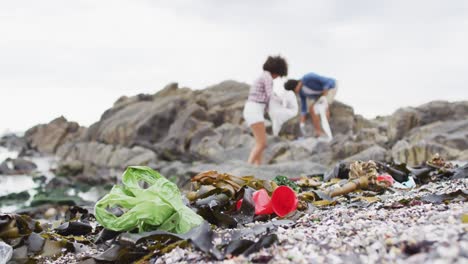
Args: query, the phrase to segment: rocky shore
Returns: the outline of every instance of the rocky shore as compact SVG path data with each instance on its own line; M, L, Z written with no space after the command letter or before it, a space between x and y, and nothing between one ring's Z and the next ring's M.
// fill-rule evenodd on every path
M265 160L266 165L260 168L246 166L244 162L253 143L253 138L248 128L243 124L242 111L248 92L248 84L231 81L226 81L202 90L192 90L188 88L179 88L176 83L170 84L156 94L142 94L130 97L123 96L109 109L103 113L100 120L87 128L60 117L47 124L42 124L29 129L22 138L8 136L0 141L0 146L17 149L21 152L20 156L41 155L55 155L60 161L58 174L69 176L75 181L90 183L115 183L123 170L130 165L149 165L168 177L178 178L180 184L190 177L208 168L239 174L269 175L271 171L293 176L304 174L323 173L337 162L355 160L376 160L402 162L415 166L437 153L449 160L468 160L468 101L453 102L435 101L416 107L399 108L393 115L369 120L355 113L351 107L336 101L331 107L331 126L335 136L331 143L325 143L310 136L303 140L296 140L301 136L296 117L284 125L279 137L269 137ZM309 123L308 131L313 131Z
M331 105L331 126L335 138L329 143L308 135L302 140L297 118L292 119L283 126L279 136L269 136L264 165L257 167L245 163L254 140L242 117L242 110L248 94L248 84L226 81L202 90L181 88L174 82L155 94L142 94L130 97L123 96L90 127L83 127L62 117L29 129L23 136L8 135L0 138L0 147L19 154L0 162L0 177L14 177L21 175L31 177L35 183L34 191L10 192L0 197L0 208L6 208L14 204L21 204L15 210L46 222L61 220L70 208L77 205L92 208L94 202L119 182L123 171L130 165L146 165L156 170L186 191L191 177L203 171L214 170L239 176L252 175L260 179L270 180L279 174L291 177L328 175L337 164L348 164L355 160L403 163L416 167L437 154L462 166L468 159L468 101L453 102L435 101L419 106L398 109L392 115L368 119L354 113L352 107L338 101ZM465 204L468 181L464 178L421 185L412 190L393 190L367 204L343 203L314 210L296 219L294 225L277 228L278 243L246 257L240 256L225 261L229 263L243 262L306 263L424 263L430 260L439 263L462 263L467 260L468 242L466 222L461 220L468 210ZM214 261L207 255L189 248L177 248L157 259L156 263ZM464 192L464 199L447 202L421 201L421 197L430 194L450 193L457 190ZM68 254L58 258L43 258L42 263L79 263L78 254ZM54 159L50 172L46 172L33 161L40 156ZM309 123L306 131L313 130ZM267 128L271 133L271 125L267 123Z
M377 202L369 203L364 207L345 204L321 208L298 219L293 227L280 227L276 232L279 239L278 244L262 250L247 257L240 256L223 262L226 263L263 263L267 262L276 263L465 263L468 259L468 228L467 223L462 221L463 214L467 214L468 208L464 202L455 202L447 204L440 202L429 203L419 200L425 195L433 193L450 193L457 190L467 190L468 180L464 179L442 183L431 184L409 191L396 191L380 198ZM158 259L155 263L185 263L198 262L211 263L206 256L190 249L179 249L171 252Z

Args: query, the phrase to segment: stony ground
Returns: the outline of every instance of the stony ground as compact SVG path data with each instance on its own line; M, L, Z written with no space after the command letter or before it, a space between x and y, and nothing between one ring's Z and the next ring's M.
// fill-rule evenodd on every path
M468 263L468 224L462 222L462 215L468 213L468 206L463 202L454 200L447 203L434 203L422 202L417 198L432 193L440 194L449 193L458 190L467 190L468 184L468 179L431 183L412 190L396 190L392 193L380 196L381 201L373 203L366 207L343 204L315 210L299 219L293 228L279 228L276 232L279 238L279 243L271 247L246 257L242 256L223 261L225 263L266 262L273 263L455 263ZM158 259L155 263L181 263L210 262L206 256L190 249L182 249L178 248ZM404 205L398 201L405 201Z

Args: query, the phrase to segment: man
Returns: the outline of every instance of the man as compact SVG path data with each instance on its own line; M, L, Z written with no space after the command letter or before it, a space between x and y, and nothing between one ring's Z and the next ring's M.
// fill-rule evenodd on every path
M308 111L309 111L315 131L315 137L321 137L324 133L320 125L320 117L314 110L314 105L321 96L325 96L329 104L331 104L336 94L336 79L325 77L314 73L309 73L305 75L299 80L290 79L283 85L286 90L294 91L300 97L301 105L301 109L300 126L302 134L305 135L305 122ZM329 110L327 108L327 118L330 118ZM309 100L310 105L307 104Z

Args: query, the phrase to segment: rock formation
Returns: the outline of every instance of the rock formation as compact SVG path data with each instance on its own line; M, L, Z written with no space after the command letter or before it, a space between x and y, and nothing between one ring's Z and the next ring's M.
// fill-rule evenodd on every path
M24 147L41 153L57 155L61 160L61 173L66 173L86 175L85 179L100 177L92 174L115 171L115 176L128 165L150 165L171 176L187 176L209 168L241 174L299 174L322 173L337 161L362 159L391 160L415 165L438 153L449 159L468 159L468 101L451 103L442 101L431 102L418 107L408 107L397 110L393 115L369 120L355 114L352 108L338 101L331 105L331 126L336 138L329 144L311 137L299 141L298 118L293 118L284 125L278 137L269 136L265 159L266 165L259 168L248 166L244 163L254 141L250 131L243 123L242 112L249 88L247 84L231 81L225 81L202 90L192 90L188 88L179 88L175 82L153 95L143 94L131 97L122 97L108 110L103 113L99 121L86 129L61 117L54 120L50 123L36 126L26 132ZM0 143L6 146L9 141L4 139ZM308 130L313 131L309 123Z

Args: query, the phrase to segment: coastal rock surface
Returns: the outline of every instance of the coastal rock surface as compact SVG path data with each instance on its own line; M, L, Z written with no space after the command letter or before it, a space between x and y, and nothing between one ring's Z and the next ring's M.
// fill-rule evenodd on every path
M70 122L62 116L54 120L47 124L38 125L30 129L26 132L24 137L31 148L36 150L41 153L48 154L54 154L59 146L65 143L70 141L77 140L81 137L85 130L85 128L79 126L79 124L75 122Z
M310 134L303 140L298 125L298 118L293 118L286 123L277 137L269 136L264 159L265 166L258 169L246 165L246 160L254 141L251 131L244 123L242 112L249 88L247 84L234 81L225 81L201 90L194 90L179 87L177 83L171 83L155 94L141 94L130 97L124 96L117 100L112 107L103 113L100 120L88 128L84 128L61 117L54 120L50 123L36 126L27 131L24 137L25 143L16 140L17 144L44 154L55 155L64 162L80 162L83 166L83 173L92 177L93 173L112 170L120 171L130 165L148 165L168 172L168 177L187 177L202 170L214 167L236 174L252 174L267 171L272 175L285 174L307 174L322 173L341 160L371 159L401 162L416 165L438 153L447 158L455 160L468 158L468 101L455 102L435 101L416 107L401 108L391 115L370 120L354 113L352 107L340 102L334 102L331 106L331 125L334 135L333 141L329 143ZM306 128L309 133L313 131L311 123L308 119ZM267 121L267 130L271 132L271 124Z

